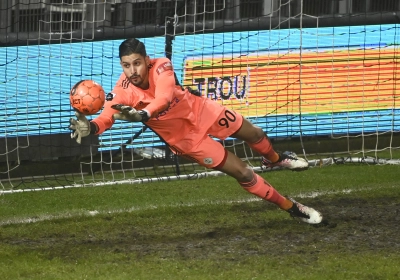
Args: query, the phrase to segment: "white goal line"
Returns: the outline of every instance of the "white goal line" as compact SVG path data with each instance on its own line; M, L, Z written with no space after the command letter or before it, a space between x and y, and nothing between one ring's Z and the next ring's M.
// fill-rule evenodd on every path
M194 207L212 205L225 205L245 203L250 203L258 201L264 201L260 198L256 197L250 197L250 198L235 200L224 200L210 201L202 200L194 203L149 205L145 206L135 206L125 209L103 210L92 210L72 211L54 215L48 214L37 214L32 217L20 218L16 218L0 221L0 226L8 225L23 224L35 223L39 222L73 218L82 217L87 217L99 215L104 215L128 213L132 213L138 211L143 211L150 210L167 208L190 207ZM293 198L314 198L327 195L338 194L347 194L359 191L367 191L376 190L376 187L372 188L360 188L356 190L352 189L347 189L336 191L319 191L304 193L300 193L296 195L292 195ZM392 186L393 189L398 186Z
M115 181L111 181L92 183L50 187L38 188L17 189L5 190L0 190L0 195L7 194L36 191L57 190L65 189L69 188L88 187L106 186L124 184L136 184L167 181L199 179L214 176L223 176L227 175L219 171L205 171L207 172L191 173L193 174L171 176L150 178L132 179L127 179ZM366 158L362 157L353 158L351 157L338 157L336 158L328 158L312 160L308 160L309 168L326 166L335 164L354 163L359 163L375 165L380 164L400 165L400 159L378 159L371 157ZM277 167L272 168L256 167L252 167L255 172L267 172L276 170L280 170L283 168Z

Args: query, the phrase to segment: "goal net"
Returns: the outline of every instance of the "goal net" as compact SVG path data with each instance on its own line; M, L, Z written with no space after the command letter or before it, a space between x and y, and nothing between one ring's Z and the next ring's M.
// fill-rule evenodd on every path
M69 120L74 115L68 97L71 86L83 79L92 79L102 84L107 93L111 91L121 72L117 48L124 38L135 37L144 42L150 57L169 57L173 64L178 82L184 87L191 87L205 96L239 112L266 132L276 148L281 151L290 150L307 159L312 166L351 162L371 164L399 164L399 133L400 115L397 88L398 84L399 26L392 12L400 9L397 1L371 1L229 0L222 1L200 0L183 1L123 0L102 1L90 0L0 0L0 91L3 97L0 102L0 192L8 192L81 186L191 178L218 174L172 154L162 140L143 124L118 122L102 135L84 138L81 146L70 139ZM260 167L259 156L238 140L229 138L221 143L259 171L268 171Z

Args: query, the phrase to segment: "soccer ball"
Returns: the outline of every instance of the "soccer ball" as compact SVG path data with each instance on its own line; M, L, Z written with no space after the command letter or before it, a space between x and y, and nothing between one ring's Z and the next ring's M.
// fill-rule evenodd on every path
M72 107L81 113L85 115L91 115L95 114L103 108L105 101L105 92L101 85L96 82L92 80L82 80L73 86L70 92L70 103Z

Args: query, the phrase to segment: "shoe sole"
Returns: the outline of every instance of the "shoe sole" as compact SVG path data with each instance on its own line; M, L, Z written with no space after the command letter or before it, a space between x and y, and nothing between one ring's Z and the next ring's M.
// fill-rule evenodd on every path
M320 224L323 220L323 215L318 211L314 209L314 210L318 215L311 217L308 219L302 219L303 222L310 224Z

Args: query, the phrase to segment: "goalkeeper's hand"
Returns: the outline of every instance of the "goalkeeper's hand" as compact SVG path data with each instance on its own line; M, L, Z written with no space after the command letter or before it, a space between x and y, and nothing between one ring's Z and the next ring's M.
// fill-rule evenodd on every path
M132 107L120 104L115 104L110 107L116 110L120 111L120 113L113 114L114 119L117 120L122 120L132 122L144 122L148 121L149 117L147 112L143 110L138 111Z
M82 114L77 111L76 110L75 114L77 118L78 119L70 118L70 124L69 129L73 130L75 131L71 133L71 137L72 139L76 138L76 142L81 145L81 138L84 137L88 136L90 133L90 124L86 117Z

